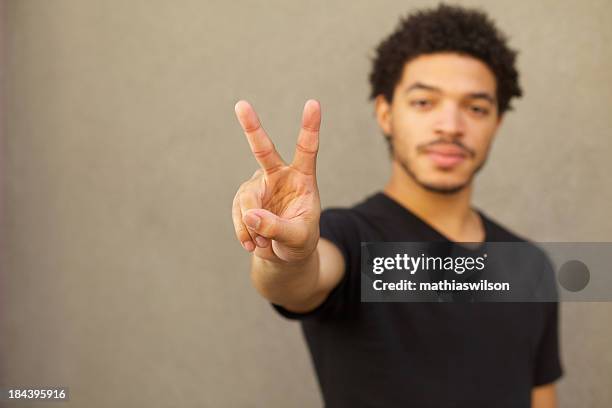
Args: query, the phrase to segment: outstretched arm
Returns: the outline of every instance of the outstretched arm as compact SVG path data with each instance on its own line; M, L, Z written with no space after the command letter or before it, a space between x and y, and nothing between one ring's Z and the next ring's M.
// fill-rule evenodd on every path
M279 155L251 105L244 101L237 102L235 109L238 119L244 131L253 154L261 168L248 180L240 186L233 203L232 215L237 238L245 250L253 253L251 276L255 288L268 300L295 312L306 312L319 306L341 279L344 272L344 260L339 250L329 241L321 240L319 235L320 201L316 178L316 158L318 150L321 115L319 103L310 99L305 105L293 160L290 164L286 164Z

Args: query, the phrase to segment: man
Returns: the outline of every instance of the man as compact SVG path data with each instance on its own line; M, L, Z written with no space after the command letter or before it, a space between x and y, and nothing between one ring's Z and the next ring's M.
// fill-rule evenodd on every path
M470 206L474 176L485 162L493 137L510 107L510 100L521 95L513 52L491 21L479 11L444 5L407 16L378 48L370 78L377 120L389 144L393 173L383 191L348 209L330 209L321 213L315 168L321 112L318 102L311 100L306 103L292 164L283 163L249 103L239 101L235 110L254 155L261 167L237 192L233 205L233 219L238 239L246 250L253 253L251 274L254 286L283 316L300 319L327 407L521 407L548 408L556 406L554 383L561 375L558 347L558 315L556 303L360 303L360 243L380 241L438 241L449 242L523 241Z

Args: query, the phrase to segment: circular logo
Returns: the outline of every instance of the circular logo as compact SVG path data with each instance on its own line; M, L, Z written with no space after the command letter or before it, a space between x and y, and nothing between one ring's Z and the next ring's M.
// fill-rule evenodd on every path
M558 280L561 286L569 291L577 292L585 288L589 282L590 278L590 273L587 267L583 262L576 260L571 260L564 263L560 268L558 272Z

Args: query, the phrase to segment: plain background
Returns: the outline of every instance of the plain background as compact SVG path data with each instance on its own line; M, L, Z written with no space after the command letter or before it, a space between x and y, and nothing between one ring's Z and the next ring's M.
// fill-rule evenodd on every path
M130 406L235 407L313 407L321 404L316 382L298 324L280 319L250 285L247 256L235 239L229 210L236 189L257 168L232 111L236 100L251 100L282 155L291 158L305 99L319 98L324 113L318 171L323 206L349 205L382 188L390 171L386 148L372 115L367 78L375 45L395 27L398 17L415 8L436 3L421 1L153 1L15 0L4 2L3 132L4 248L0 345L2 354L0 385L64 385L70 387L72 402L61 406L88 407ZM510 37L510 45L520 50L519 65L525 96L505 118L487 165L477 180L476 205L508 227L537 241L612 241L611 201L612 103L612 1L505 1L459 3L484 7ZM611 303L604 303L562 304L562 353L566 373L559 385L561 407L607 407L612 397Z

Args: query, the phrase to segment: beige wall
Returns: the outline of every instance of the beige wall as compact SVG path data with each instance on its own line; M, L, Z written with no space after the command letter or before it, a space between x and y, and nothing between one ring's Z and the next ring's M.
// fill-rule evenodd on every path
M324 114L319 165L319 183L324 206L350 204L382 186L389 171L386 150L372 117L372 106L367 102L369 61L374 46L409 8L433 2L383 1L153 1L13 0L5 3L7 61L4 152L5 238L0 345L2 353L0 385L68 385L73 395L69 406L90 408L116 406L299 407L320 405L317 387L297 324L281 320L249 285L247 256L234 239L229 209L236 188L257 167L233 115L233 105L240 97L252 101L283 155L291 154L303 102L311 96L321 100ZM510 35L512 44L521 50L519 62L526 96L505 120L488 165L478 181L476 203L493 217L533 239L555 241L611 241L612 153L612 46L612 1L504 1L481 3ZM567 374L559 385L562 407L606 407L612 398L611 304L564 304L562 310L562 351Z

